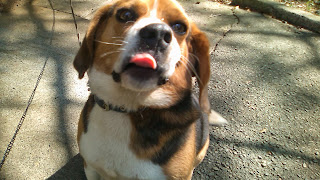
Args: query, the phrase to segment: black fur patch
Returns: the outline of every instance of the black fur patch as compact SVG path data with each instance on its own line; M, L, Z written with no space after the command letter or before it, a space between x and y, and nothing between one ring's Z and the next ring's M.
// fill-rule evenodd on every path
M169 160L184 144L185 143L189 133L190 128L185 128L187 129L183 131L178 133L174 136L168 141L165 144L160 151L153 156L151 160L153 163L157 164L162 165L166 164Z
M86 133L88 129L88 123L89 115L95 103L93 95L90 95L82 111L82 116L84 117L82 117L84 128L84 132Z
M164 136L170 136L170 137L160 150L161 151L156 152L151 159L154 163L162 165L166 163L179 149L185 142L190 129L190 125L195 121L200 118L200 110L195 103L196 99L192 96L190 91L186 91L183 99L175 105L166 109L154 109L148 108L138 113L131 113L130 115L134 129L138 133L133 137L131 145L133 150L137 150L141 149L148 150L148 149L158 145L161 137Z

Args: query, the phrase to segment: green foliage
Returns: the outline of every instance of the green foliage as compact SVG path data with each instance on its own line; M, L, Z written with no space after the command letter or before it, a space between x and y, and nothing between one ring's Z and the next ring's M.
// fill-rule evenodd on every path
M306 7L307 11L310 11L311 9L312 4L313 6L312 2L313 4L313 0L308 0L306 3Z
M320 5L320 0L280 0L280 2L284 2L285 4L289 6L294 7L300 8L310 12L318 14L319 13Z

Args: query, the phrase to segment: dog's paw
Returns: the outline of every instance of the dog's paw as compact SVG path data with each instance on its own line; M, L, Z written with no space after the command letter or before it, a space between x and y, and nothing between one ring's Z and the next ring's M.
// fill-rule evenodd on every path
M228 122L228 121L220 115L220 114L213 110L211 110L211 111L208 118L209 122L210 125L217 126L223 126L229 123Z

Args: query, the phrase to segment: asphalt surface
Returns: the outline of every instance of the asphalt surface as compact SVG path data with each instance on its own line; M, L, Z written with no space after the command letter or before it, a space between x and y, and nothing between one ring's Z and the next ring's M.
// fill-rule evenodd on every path
M304 29L300 29L266 15L208 1L180 1L190 16L209 37L211 44L211 61L212 75L209 92L212 108L222 114L230 122L226 127L211 127L211 141L208 153L203 163L195 170L193 179L320 179L320 35ZM0 6L2 12L8 8L11 13L0 13L0 152L5 151L25 110L42 68L47 60L43 75L27 113L26 117L12 149L0 173L0 179L85 179L76 141L76 130L79 114L88 96L87 79L79 80L72 66L73 59L79 47L68 1L55 0L53 6L56 10L54 14L46 0L23 1L17 0L8 7ZM82 39L93 12L106 1L98 0L84 1L73 1L74 10L77 15L77 23Z

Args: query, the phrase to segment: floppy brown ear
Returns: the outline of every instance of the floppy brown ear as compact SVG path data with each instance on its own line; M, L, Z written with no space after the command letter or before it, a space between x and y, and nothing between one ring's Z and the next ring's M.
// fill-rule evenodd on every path
M102 22L103 21L107 21L108 17L110 17L111 13L111 5L106 5L98 10L91 21L89 25L89 27L86 34L84 38L81 46L73 62L74 67L78 72L79 76L79 80L83 78L86 71L90 68L93 63L94 53L94 43L96 31L98 27Z
M196 56L195 58L195 62L194 62L196 70L197 76L197 80L199 85L200 91L199 99L200 105L203 111L209 114L210 112L210 105L208 97L208 84L210 77L210 60L209 51L210 45L208 40L205 34L198 29L196 25L193 22L191 25L191 32L190 43L191 47L189 47L190 50L192 54Z
M194 62L196 70L197 75L197 79L199 86L200 91L199 100L200 106L203 111L208 114L208 118L209 122L211 125L220 126L227 124L227 121L218 113L210 109L210 103L208 97L208 85L210 77L211 72L210 71L210 56L209 51L210 45L208 40L205 34L198 29L196 25L193 22L191 25L191 30L190 45L189 50L192 54L196 56Z
M73 62L74 68L78 71L79 77L79 79L81 79L83 78L85 73L91 65L93 60L92 49L90 45L88 45L87 41L87 37L85 37L79 50Z

